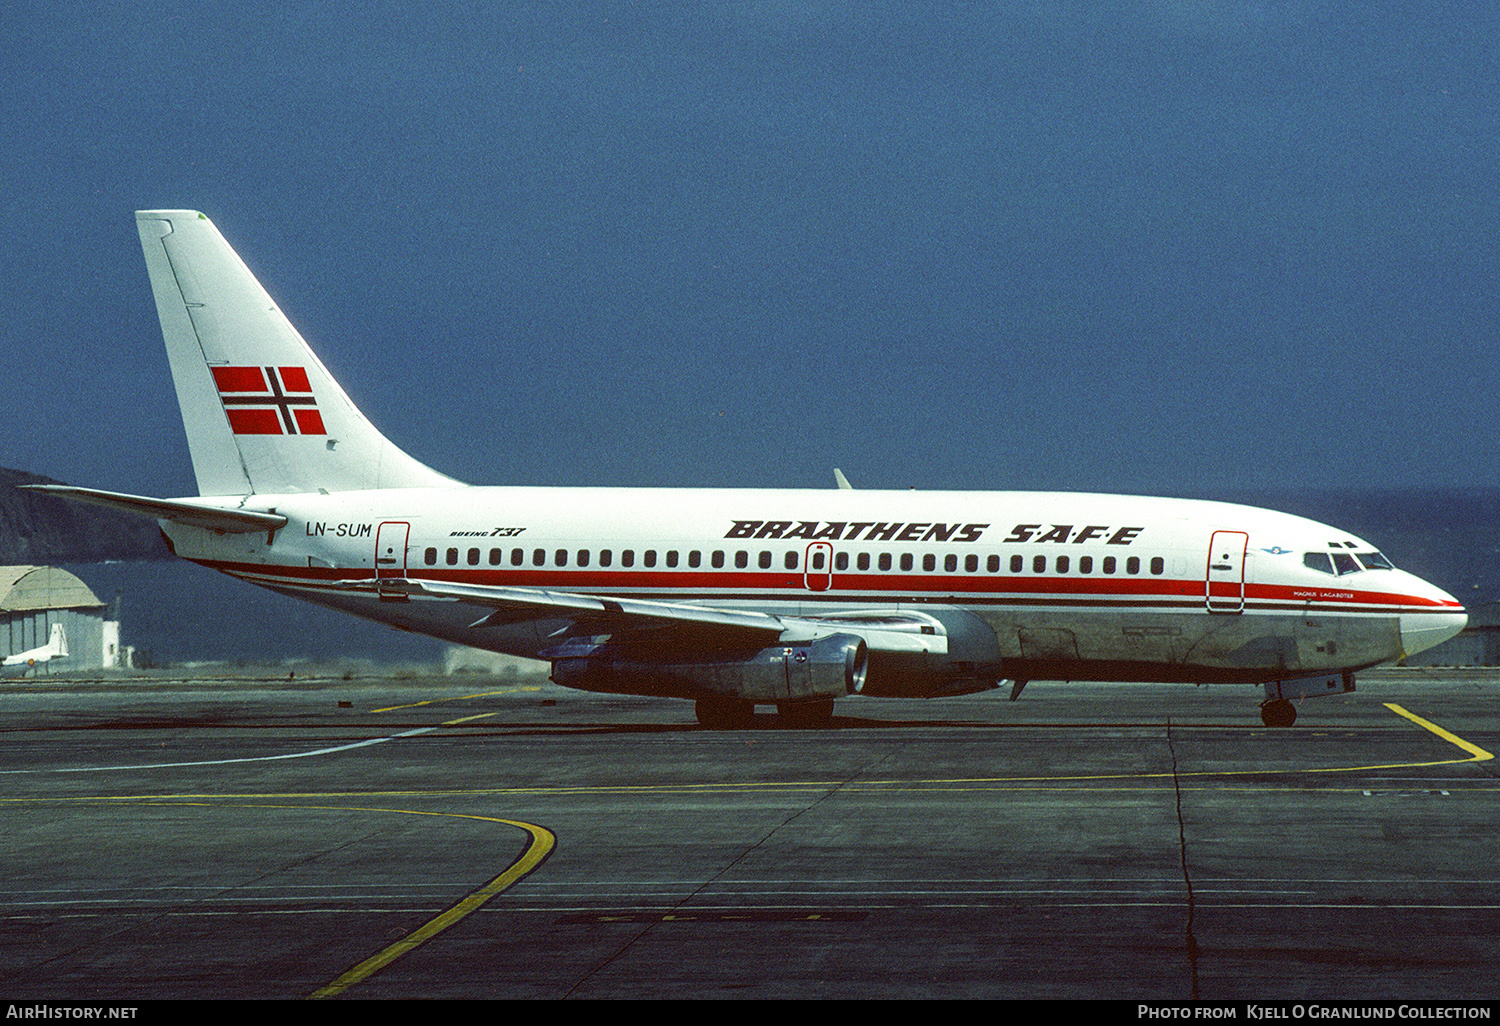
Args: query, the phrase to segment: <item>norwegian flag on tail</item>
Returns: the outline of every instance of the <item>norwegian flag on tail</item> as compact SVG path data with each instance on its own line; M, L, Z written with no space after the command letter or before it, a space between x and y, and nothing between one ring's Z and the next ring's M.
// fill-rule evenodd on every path
M299 367L214 366L211 370L233 433L237 435L325 435L326 431L305 368Z

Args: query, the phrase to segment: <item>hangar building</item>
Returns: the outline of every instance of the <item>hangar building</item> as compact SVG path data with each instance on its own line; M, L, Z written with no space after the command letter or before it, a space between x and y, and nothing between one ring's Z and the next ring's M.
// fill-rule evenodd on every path
M106 606L79 578L60 568L36 566L0 566L0 655L9 655L47 645L53 624L61 623L66 633L70 655L49 665L49 671L88 669L118 666L120 660L118 623L106 620Z

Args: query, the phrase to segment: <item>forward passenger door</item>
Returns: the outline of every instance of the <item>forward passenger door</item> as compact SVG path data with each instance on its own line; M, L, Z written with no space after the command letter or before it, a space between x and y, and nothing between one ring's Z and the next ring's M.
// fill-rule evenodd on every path
M1247 533L1236 531L1217 531L1212 534L1206 569L1205 601L1210 613L1238 613L1243 611L1245 594L1245 563L1249 537Z

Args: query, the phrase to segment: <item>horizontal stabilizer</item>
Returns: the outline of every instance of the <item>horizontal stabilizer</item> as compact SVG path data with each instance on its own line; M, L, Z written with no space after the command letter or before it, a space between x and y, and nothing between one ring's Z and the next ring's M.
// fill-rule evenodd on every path
M58 498L205 529L229 533L262 532L281 528L288 522L286 517L276 513L219 507L186 500L168 500L61 485L37 485L19 485L23 489L53 496Z

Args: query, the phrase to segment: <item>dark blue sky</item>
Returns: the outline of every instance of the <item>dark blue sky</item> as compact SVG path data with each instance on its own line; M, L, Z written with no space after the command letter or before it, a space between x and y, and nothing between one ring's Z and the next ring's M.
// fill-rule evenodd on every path
M475 483L831 486L835 464L862 487L1053 488L1211 494L1250 488L1500 483L1495 374L1500 134L1500 10L1488 3L1126 0L1117 3L811 2L546 3L495 4L4 4L0 188L13 238L0 257L12 396L0 433L0 462L81 484L162 495L195 491L131 212L150 207L196 207L212 217L369 416L410 453Z

